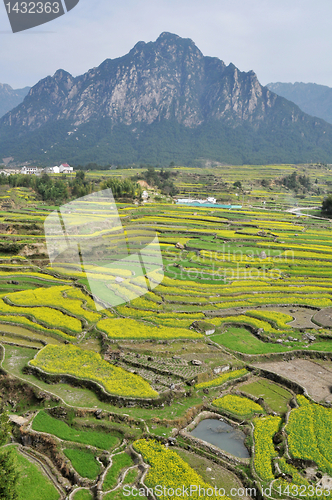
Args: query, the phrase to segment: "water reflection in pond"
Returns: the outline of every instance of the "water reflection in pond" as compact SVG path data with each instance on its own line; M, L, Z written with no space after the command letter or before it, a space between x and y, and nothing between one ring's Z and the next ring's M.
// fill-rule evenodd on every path
M207 442L235 456L242 458L247 458L250 456L248 450L244 445L245 435L241 430L235 428L223 421L215 419L206 419L201 421L193 431L191 431L191 435Z

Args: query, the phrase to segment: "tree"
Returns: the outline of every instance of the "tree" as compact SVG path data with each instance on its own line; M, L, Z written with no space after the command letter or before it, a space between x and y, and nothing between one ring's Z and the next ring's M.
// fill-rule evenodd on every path
M11 450L7 451L1 449L0 454L0 496L1 500L14 500L18 499L17 484L19 476L14 456ZM8 440L11 434L11 428L8 417L8 413L5 411L0 412L0 446L3 446Z
M235 187L241 188L242 186L241 182L239 181L235 181L233 185Z
M296 193L299 189L308 190L311 188L311 182L309 177L304 174L302 175L297 175L296 171L293 172L293 173L289 175L284 177L281 182L285 186L289 189L293 189Z
M0 446L3 446L8 440L11 434L11 426L9 422L9 419L7 411L3 410L0 414Z
M328 215L332 215L332 194L329 194L323 201L321 211L322 209L322 212Z
M78 179L82 181L83 182L85 177L85 173L81 170L80 170L76 172L76 179Z
M0 451L0 496L1 500L18 500L17 484L19 476L16 463L15 458L11 450L9 451Z

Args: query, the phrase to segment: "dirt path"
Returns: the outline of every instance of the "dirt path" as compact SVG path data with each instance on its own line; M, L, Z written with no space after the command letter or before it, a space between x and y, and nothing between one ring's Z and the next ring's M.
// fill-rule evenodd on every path
M282 376L301 385L315 401L328 401L332 402L332 370L312 361L300 359L296 359L288 361L280 361L268 363L257 363L253 366L267 370Z

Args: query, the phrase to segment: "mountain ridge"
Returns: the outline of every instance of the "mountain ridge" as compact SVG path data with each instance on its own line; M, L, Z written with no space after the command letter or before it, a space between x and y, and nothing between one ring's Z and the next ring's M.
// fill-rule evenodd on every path
M188 164L202 158L229 163L255 163L332 161L332 126L323 121L306 115L294 104L279 96L260 84L254 71L242 72L231 62L228 66L220 59L203 55L192 41L164 31L155 42L139 42L125 55L115 59L107 59L98 66L77 77L61 69L41 80L34 86L21 104L0 119L0 157L13 157L16 162L25 161L51 163L62 157L73 163L95 162L104 163L146 162L166 164L172 161Z
M28 86L20 89L14 89L8 84L0 83L0 118L6 114L6 113L14 108L22 102L25 96L26 96L30 89Z
M270 90L283 97L293 102L299 106L301 110L310 115L318 117L332 124L332 88L327 86L314 83L305 83L301 82L289 83L276 82L267 84L267 86Z

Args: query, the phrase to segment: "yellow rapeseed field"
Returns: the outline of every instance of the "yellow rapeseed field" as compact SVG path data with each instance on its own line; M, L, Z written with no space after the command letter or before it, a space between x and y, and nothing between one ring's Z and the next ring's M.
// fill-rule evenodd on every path
M157 441L143 439L133 442L134 449L140 453L145 461L151 466L145 480L146 484L149 488L156 488L159 484L162 488L161 495L157 497L162 500L166 500L171 497L174 498L183 498L183 488L190 493L190 498L197 500L203 497L209 498L212 500L228 500L228 497L219 494L215 495L212 485L205 483L201 476L196 472L174 451L167 448Z
M216 378L209 381L200 383L195 385L195 389L200 389L212 387L216 387L223 384L224 383L229 380L231 380L245 375L249 372L244 368L239 370L235 370L228 372L224 373Z
M31 365L51 374L67 374L78 378L91 380L103 386L108 393L125 397L146 398L155 398L159 396L144 379L138 375L130 373L122 368L116 367L104 360L99 354L89 350L85 350L73 345L66 345L60 346L48 344L30 362Z
M212 403L215 407L222 408L228 411L236 414L242 416L250 415L254 413L264 413L263 408L258 404L248 398L235 395L231 394L228 394L220 398L215 399Z
M201 338L202 334L196 332L185 328L178 328L162 327L153 326L147 323L140 322L130 318L106 318L108 319L103 319L97 323L97 328L107 334L109 338L121 338L136 339L155 338L160 339Z

